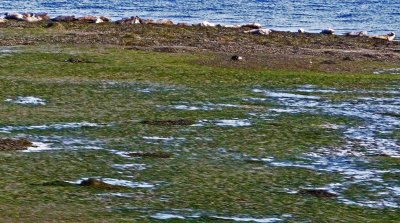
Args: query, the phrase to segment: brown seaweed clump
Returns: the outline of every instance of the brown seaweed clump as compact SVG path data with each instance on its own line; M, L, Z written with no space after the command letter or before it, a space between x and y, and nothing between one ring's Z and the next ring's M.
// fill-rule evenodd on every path
M64 181L57 180L55 181L47 182L40 184L43 186L58 186L63 187L74 186L78 186L87 187L95 189L112 190L121 190L129 188L127 187L118 185L114 185L103 182L101 179L91 178L90 178L86 180L83 180L78 184L68 182Z
M84 180L79 184L79 186L83 186L92 188L97 189L115 190L120 190L127 189L127 187L118 185L114 185L103 182L101 179L92 178L88 178L90 179Z
M155 152L132 152L128 154L131 157L135 157L152 158L170 158L172 157L172 153L165 152L161 151L157 151Z
M179 125L183 126L188 125L192 125L196 123L192 120L182 119L178 119L176 120L147 120L140 122L143 124L153 125L164 126L168 126Z
M330 198L337 197L337 194L330 192L326 190L320 189L301 189L299 192L299 194L307 195L311 195L316 197L325 198Z
M26 139L14 139L6 138L4 139L0 139L0 151L8 151L23 150L27 149L29 147L33 146L32 142Z

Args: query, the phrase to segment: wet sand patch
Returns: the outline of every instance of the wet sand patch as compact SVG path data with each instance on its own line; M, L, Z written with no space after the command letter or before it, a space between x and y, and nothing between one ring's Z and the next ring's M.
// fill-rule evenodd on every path
M127 164L113 164L112 167L117 169L124 170L135 170L139 171L147 169L146 165L145 164L129 163Z
M85 122L74 122L70 123L66 123L48 124L41 125L21 126L6 126L0 127L0 132L7 133L15 132L16 131L37 130L56 130L69 129L73 129L87 127L101 127L108 126L109 124Z
M0 49L0 58L3 57L10 56L14 53L20 52L21 51L20 47L10 46L1 46Z
M248 127L252 125L252 122L248 119L243 119L236 118L232 119L225 119L209 120L205 119L197 121L196 123L191 126L198 127L202 127L206 126L213 125L220 127Z
M249 120L245 119L224 119L215 121L216 126L227 127L244 127L251 126L252 124Z
M98 150L103 149L104 145L104 141L93 139L88 139L80 137L80 138L65 136L60 136L54 135L48 136L36 135L18 134L30 139L34 145L21 152L41 152L61 150L67 150L69 151L86 149L84 150Z
M47 101L43 99L37 97L29 96L25 97L21 96L19 96L14 99L7 99L4 101L9 102L14 104L29 105L46 105L47 103Z
M314 196L325 196L323 191L330 193L340 202L345 204L377 208L384 208L388 207L395 208L400 208L400 204L395 197L391 196L393 192L393 187L391 183L383 178L383 175L389 173L398 173L400 170L392 169L387 169L383 170L368 166L371 165L367 160L350 155L341 153L333 155L329 149L325 154L319 154L315 152L304 155L294 160L278 161L275 158L271 157L257 159L257 158L246 159L245 161L252 163L257 163L279 168L302 168L319 172L324 172L342 175L343 179L338 182L327 185L323 187L311 188L308 187L298 190L287 189L283 192L291 194L306 194ZM363 197L349 198L344 194L351 186L362 186L367 188L367 192L374 194L374 198L368 197ZM377 195L376 191L383 192Z
M382 149L386 153L395 156L400 156L400 146L397 141L389 136L394 130L400 127L400 118L395 116L386 115L400 111L400 98L393 95L393 98L379 97L363 97L335 102L329 100L315 95L298 95L293 93L289 90L285 90L273 91L269 90L255 89L253 93L260 93L266 96L264 100L270 102L276 103L279 108L271 108L268 117L273 117L274 113L283 113L294 114L301 113L326 115L359 119L363 122L358 126L344 126L337 129L343 132L346 143L345 148L356 148L360 147L364 148L366 155L377 154L382 153ZM317 90L309 86L306 88ZM391 93L398 93L396 92L387 91ZM366 93L362 90L361 94Z
M286 220L292 216L288 214L285 214L279 217L258 218L246 216L226 216L215 214L199 212L195 212L190 210L186 210L181 213L179 211L161 212L156 213L150 216L150 218L161 220L200 220L205 222L214 221L220 221L243 222L267 223L280 222Z
M374 71L373 74L379 75L386 74L395 75L399 75L400 73L400 68L388 68L386 69L382 69Z
M233 104L221 103L201 102L179 102L179 103L171 105L163 106L158 106L159 108L166 109L182 110L189 111L220 111L224 109L235 109L233 108L242 109L259 109L262 107L258 106L251 105Z

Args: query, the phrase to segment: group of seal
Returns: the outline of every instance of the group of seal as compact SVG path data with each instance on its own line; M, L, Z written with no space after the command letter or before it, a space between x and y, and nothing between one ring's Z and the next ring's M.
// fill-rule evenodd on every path
M394 40L396 35L394 34L396 33L392 32L382 35L368 35L368 32L364 31L358 31L356 32L348 32L344 33L345 36L362 37L367 37L375 39L380 39L389 41L393 41ZM335 34L335 30L331 28L329 28L321 31L321 34L333 35ZM300 30L299 31L300 33Z
M17 13L5 13L5 17L0 19L0 23L4 23L8 20L13 20L29 22L51 21L58 22L75 22L75 21L91 23L98 23L111 22L111 20L104 16L85 16L81 17L69 16L59 16L52 18L46 13ZM263 29L259 23L252 23L241 25L226 25L216 24L206 21L200 23L192 24L192 26L209 27L239 28L250 28L242 32L252 34L259 35L269 35L273 30L264 28ZM186 23L179 23L175 24L173 21L166 19L160 19L156 20L150 19L143 19L137 16L131 16L133 17L123 18L115 22L118 24L127 24L131 25L136 24L164 25L173 26L171 25L184 26L191 26ZM344 33L345 36L366 36L370 38L392 41L395 39L395 33L393 32L383 35L368 35L368 33L364 31L358 32L352 32ZM328 29L324 29L319 33L327 35L335 35L335 30L331 28L326 28ZM299 29L298 32L301 33L305 33L305 29Z

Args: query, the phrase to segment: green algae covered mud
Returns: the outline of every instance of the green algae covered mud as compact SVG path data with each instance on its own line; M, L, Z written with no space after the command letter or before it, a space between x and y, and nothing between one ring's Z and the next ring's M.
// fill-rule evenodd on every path
M0 155L0 220L6 222L398 222L400 218L400 133L400 102L399 43L359 37L304 35L282 32L264 36L250 36L238 30L219 28L100 24L64 23L62 30L51 29L44 23L11 22L0 27L0 107ZM242 56L243 60L231 60L234 55Z

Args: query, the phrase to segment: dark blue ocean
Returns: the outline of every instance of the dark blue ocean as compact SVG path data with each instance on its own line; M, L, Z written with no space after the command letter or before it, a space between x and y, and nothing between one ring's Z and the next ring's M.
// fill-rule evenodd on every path
M106 15L115 20L124 17L137 15L146 18L166 18L171 19L175 22L188 22L192 23L204 21L226 24L232 24L254 22L259 22L265 27L274 29L294 31L303 27L306 31L317 32L324 28L331 27L339 32L361 30L373 33L384 33L392 31L400 34L400 0L299 0L295 1L283 0L238 0L234 1L226 0L0 0L0 12L48 12L51 16L62 15Z

